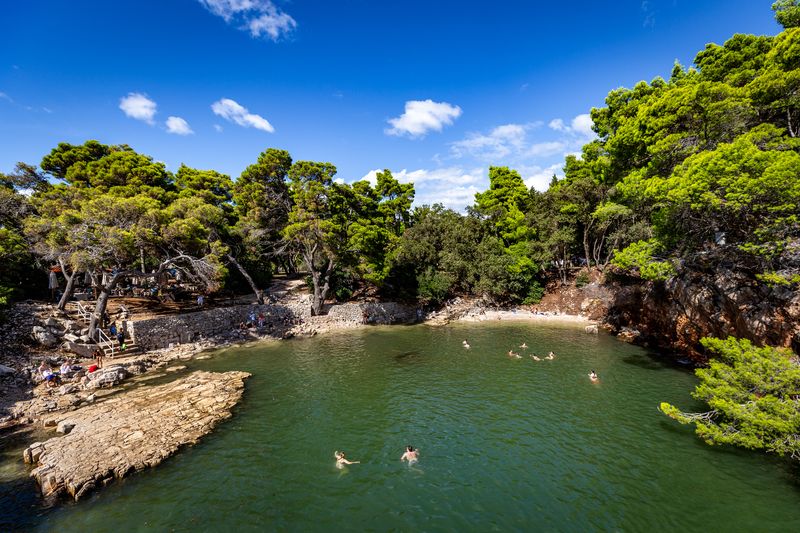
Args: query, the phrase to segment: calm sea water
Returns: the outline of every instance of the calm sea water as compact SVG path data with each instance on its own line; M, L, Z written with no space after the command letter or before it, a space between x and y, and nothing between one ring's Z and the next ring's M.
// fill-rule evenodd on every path
M2 488L13 487L20 508L8 511L6 496L2 514L18 528L47 531L618 531L797 531L800 518L800 485L797 470L790 462L745 451L707 447L687 429L657 412L658 402L669 401L687 409L700 407L689 397L696 380L691 373L663 362L643 350L602 335L592 336L573 326L501 323L455 325L442 328L422 326L369 329L219 351L212 359L192 362L189 369L244 370L253 374L234 416L201 442L153 469L116 483L83 502L46 509L36 504L28 482L10 481L19 470L17 455L3 459ZM420 449L420 462L412 468L399 461L406 443ZM333 450L345 450L349 459L362 461L341 471L334 467ZM506 351L526 341L523 360L508 359ZM535 362L526 353L545 354L553 349L556 360ZM594 368L601 377L599 384L590 383L586 374ZM473 346L469 351L460 346L464 338Z

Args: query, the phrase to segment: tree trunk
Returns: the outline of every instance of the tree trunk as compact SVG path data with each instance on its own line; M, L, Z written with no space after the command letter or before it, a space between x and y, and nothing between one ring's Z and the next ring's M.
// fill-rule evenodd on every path
M227 258L231 264L233 264L241 274L246 280L250 286L256 297L259 304L263 304L264 302L263 293L256 285L252 278L235 258L231 254L227 254Z
M107 307L108 299L119 281L124 276L123 272L116 272L111 278L106 285L103 285L102 287L93 312L90 321L88 334L90 338L94 339L97 328L97 324L105 312Z
M590 224L584 227L583 238L583 243L587 269L591 268L591 256L589 242L589 236L591 228Z
M313 286L312 311L312 316L317 316L322 314L325 299L330 288L330 276L335 267L335 261L329 260L323 273L313 267L313 263L306 263L310 264Z
M62 273L67 281L64 292L57 306L58 309L63 311L74 290L74 286L78 272L74 270L71 276L67 274L64 261L59 256L59 264L61 267Z

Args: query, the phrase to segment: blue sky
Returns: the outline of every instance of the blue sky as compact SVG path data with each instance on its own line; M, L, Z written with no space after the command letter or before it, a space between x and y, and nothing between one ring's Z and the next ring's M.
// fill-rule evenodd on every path
M176 170L180 164L225 172L234 178L267 147L288 149L295 160L308 159L335 163L344 182L354 181L386 167L403 181L415 181L418 203L441 202L458 210L472 203L474 192L486 189L488 165L507 165L518 169L528 184L542 189L560 169L566 154L576 152L591 135L587 112L600 104L609 90L668 75L676 58L687 66L707 42L722 43L735 33L776 34L780 29L766 0L627 0L551 2L497 0L493 2L344 0L135 0L11 2L5 5L0 43L0 172L10 172L17 161L37 163L59 142L81 143L92 138L108 144L125 143Z

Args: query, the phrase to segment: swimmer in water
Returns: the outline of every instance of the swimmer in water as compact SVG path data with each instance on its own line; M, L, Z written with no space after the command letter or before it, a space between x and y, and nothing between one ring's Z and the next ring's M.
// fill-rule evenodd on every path
M523 349L527 349L528 347L526 343L524 341L519 347Z
M516 358L521 358L521 356L517 353L513 352L513 350L509 350L508 355L509 357Z
M592 370L589 375L590 379L592 382L596 382L599 381L599 378L594 370Z
M407 461L410 466L418 461L418 456L419 450L415 450L411 445L407 445L405 452L401 457L401 461Z
M470 349L470 345L468 343L466 339L462 341L462 346L466 349Z
M541 359L537 356L535 354L531 354L531 358L535 361L540 361Z
M550 351L548 355L547 354L546 359L551 360L555 358L555 356L554 352Z
M347 460L343 451L335 451L334 453L336 460L336 467L340 469L344 468L345 465L355 464L359 464L361 461L351 461Z

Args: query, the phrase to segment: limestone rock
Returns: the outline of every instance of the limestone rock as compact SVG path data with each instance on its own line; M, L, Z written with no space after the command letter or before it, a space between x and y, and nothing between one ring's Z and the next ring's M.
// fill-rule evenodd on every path
M103 368L92 373L86 387L91 389L112 386L118 384L128 376L128 374L125 368L121 366L112 366L110 367Z
M46 347L51 347L55 346L58 342L58 340L53 334L46 330L42 331L38 331L34 333L34 337L37 342Z
M68 422L62 419L63 428L74 425L64 436L51 438L43 443L34 443L25 450L23 455L25 462L37 465L30 474L37 481L43 495L66 494L77 500L115 478L121 478L132 472L156 465L173 454L183 445L196 443L202 436L210 432L218 422L231 416L231 410L241 397L245 379L250 375L244 372L214 373L197 371L185 377L159 386L143 386L124 393L109 396L100 401L70 412Z
M70 433L75 426L75 423L65 420L58 423L56 430L59 433L66 434Z

